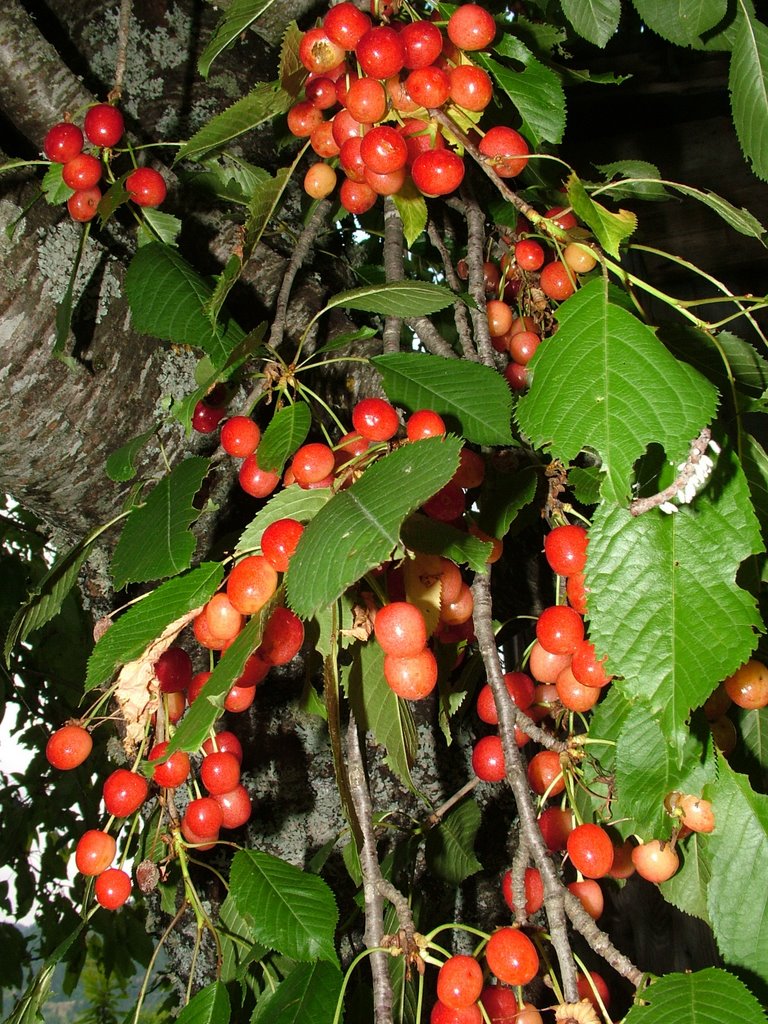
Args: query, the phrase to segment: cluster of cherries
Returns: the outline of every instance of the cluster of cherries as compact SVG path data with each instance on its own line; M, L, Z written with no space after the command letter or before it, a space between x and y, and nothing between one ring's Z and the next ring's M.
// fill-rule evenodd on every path
M369 16L347 0L330 8L321 25L305 32L300 43L299 57L308 74L303 97L288 112L288 128L294 136L308 139L314 152L322 159L307 170L303 187L312 198L326 198L337 185L336 162L344 174L339 196L342 207L357 215L369 211L380 195L393 195L408 187L409 181L427 196L447 195L463 181L465 166L456 140L440 131L429 112L440 107L459 126L467 127L479 136L478 150L501 178L518 175L527 163L529 148L522 136L509 126L494 126L482 135L473 126L492 99L493 89L488 72L470 61L466 53L486 49L497 35L494 19L485 8L472 3L459 6L447 21L444 34L436 20L419 20L373 25Z
M43 147L45 155L51 162L62 165L62 180L67 187L73 190L67 201L67 208L72 219L79 222L88 222L96 216L102 197L100 183L105 172L111 173L109 158L112 150L122 139L124 132L124 118L115 105L102 103L90 106L86 112L82 129L70 120L64 120L54 125L45 136ZM147 167L140 167L127 174L124 184L130 199L140 207L157 207L164 201L167 190L164 180L157 170ZM97 151L98 155L83 151L86 139Z

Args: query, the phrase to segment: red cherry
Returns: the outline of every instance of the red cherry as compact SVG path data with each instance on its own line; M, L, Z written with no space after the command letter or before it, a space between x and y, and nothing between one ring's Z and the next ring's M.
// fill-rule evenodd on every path
M280 605L273 612L264 630L261 643L257 652L264 661L271 665L286 665L294 658L301 648L304 638L304 627L300 618L292 611Z
M566 587L566 594L569 602L575 611L582 615L587 613L586 591L584 581L584 572L575 573L567 578Z
M507 334L506 339L506 347L512 359L519 365L526 367L533 357L540 344L542 339L536 334L532 332L521 332L511 336Z
M101 830L88 830L82 835L77 844L75 858L77 868L80 873L87 876L99 875L111 865L116 854L116 843L114 837Z
M131 200L141 207L153 208L162 204L167 194L167 187L161 173L149 167L141 167L129 174L125 181L125 187Z
M299 45L299 58L301 62L308 71L321 74L330 71L345 60L345 48L329 38L324 28L316 27L305 32Z
M360 148L360 153L363 161L370 170L378 174L386 174L404 167L407 159L407 147L401 134L393 127L386 125L381 125L369 130L363 137Z
M464 1009L477 1002L483 987L483 973L479 963L473 956L457 955L448 959L440 968L437 980L437 995L440 1002L452 1009Z
M431 196L446 195L458 188L464 178L465 168L463 159L451 149L428 149L416 157L411 168L411 172L414 184L424 195Z
M262 553L269 563L279 572L287 571L290 560L294 554L305 527L295 519L285 518L271 523L264 531L261 540L261 547Z
M238 784L229 792L214 796L222 811L222 827L229 829L238 828L247 822L251 816L252 806L248 793L242 785Z
M568 890L578 898L589 915L595 920L599 919L603 912L604 908L604 899L602 891L597 881L588 878L587 880L568 883Z
M88 222L96 216L102 196L101 190L96 186L89 188L75 191L69 198L66 205L71 218L77 222Z
M679 856L669 843L663 843L658 840L652 840L634 848L632 852L632 861L638 874L647 880L656 883L660 883L669 879L675 874L679 866Z
M504 178L518 176L528 163L529 147L524 138L514 129L504 126L496 126L489 129L478 145L479 152L486 157L498 176Z
M388 685L399 697L410 700L424 699L434 688L437 682L438 668L435 657L431 650L425 649L413 656L403 657L385 656L383 670Z
M485 475L485 460L483 456L469 448L463 447L460 453L459 467L453 477L452 481L468 491L482 485Z
M86 729L78 725L70 724L62 727L52 734L46 744L45 756L50 764L59 770L71 770L77 767L85 761L91 752L93 744L91 736Z
M223 730L215 735L215 740L212 738L205 740L202 746L202 750L205 755L215 752L223 752L230 753L237 759L238 763L242 763L243 755L243 750L241 742L234 733L228 730Z
M247 557L235 565L227 580L226 593L235 609L243 615L257 614L277 590L278 574L262 554Z
M574 828L574 824L572 811L555 806L544 809L539 817L539 827L546 845L551 852L560 852L565 850L567 845L567 838Z
M419 20L403 25L399 34L405 53L405 68L412 70L430 66L439 58L443 47L443 37L438 26L429 21Z
M416 158L421 154L430 150L445 148L445 141L435 125L416 118L412 118L404 121L399 130L406 142L408 154L407 165L411 167Z
M537 753L529 763L527 771L529 784L535 793L542 795L546 792L552 798L565 790L565 780L559 754L554 751L544 750Z
M517 242L514 249L515 260L522 269L530 272L539 270L543 266L545 258L544 250L538 242L532 239L524 239Z
M545 538L544 546L545 556L553 572L562 576L569 576L585 569L587 556L588 534L582 525L561 525L550 531Z
M329 109L337 104L337 100L336 83L330 78L325 76L321 76L313 79L308 80L305 86L305 97L316 107L321 110Z
M386 654L401 658L408 658L416 656L426 647L427 639L426 625L423 614L415 605L403 601L386 604L377 612L374 622L374 630L377 641Z
M585 686L594 687L602 687L608 684L613 677L605 672L604 665L605 657L598 662L595 657L595 647L589 640L583 640L576 648L572 656L571 668L573 675L577 681Z
M471 1005L462 1009L452 1009L438 1000L433 1006L430 1016L430 1024L482 1024L482 1016L477 1004Z
M521 672L505 673L504 680L507 689L513 702L520 710L525 711L530 707L534 699L534 684L527 674ZM498 717L491 687L487 684L481 689L477 699L477 712L482 721L494 725L498 724Z
M612 866L609 872L609 877L617 879L625 879L631 876L636 871L632 860L632 852L635 848L632 840L628 839L623 842L618 843L614 842L614 858Z
M192 662L186 651L177 646L171 646L159 656L154 666L154 672L159 684L159 691L165 693L182 692L186 690L191 680L193 672Z
M362 36L372 27L370 17L347 0L330 8L323 18L323 27L328 37L338 45L346 50L354 50Z
M449 18L446 30L449 38L459 49L471 51L484 49L490 45L496 35L496 24L488 10L476 4L470 3L459 6Z
M604 829L591 823L586 823L576 827L570 834L567 841L567 851L573 865L584 876L591 879L601 878L608 874L612 866L614 853L610 837Z
M161 787L170 789L178 787L188 778L191 768L189 755L182 751L176 751L166 758L166 752L170 741L162 741L154 746L149 752L147 759L151 762L159 759L163 759L152 767L152 778Z
M114 147L120 140L124 133L124 117L118 108L110 104L96 104L87 110L84 120L84 131L90 142L99 147L108 148Z
M320 443L312 443L300 447L294 455L291 464L296 482L303 488L323 480L333 472L335 462L334 453L328 445Z
M458 484L451 480L425 502L422 508L426 515L441 522L453 522L462 516L466 507L464 491ZM443 604L454 603L444 601Z
M524 877L525 911L528 916L535 914L542 906L544 902L544 885L539 869L530 867L525 869ZM514 914L515 910L512 884L512 870L507 870L504 875L502 882L502 893L509 908Z
M364 181L359 183L349 178L342 182L339 194L340 204L349 212L358 216L364 214L375 205L378 195L374 189Z
M606 1009L609 1008L611 1000L610 995L610 991L607 984L601 975L594 971L589 972L592 984L584 974L580 973L577 974L577 987L580 1000L587 1000L599 1011L601 1006L595 995L595 988Z
M580 713L584 713L592 709L600 698L600 688L582 684L575 676L570 665L559 673L555 683L558 698L565 708Z
M94 894L97 901L104 908L110 910L116 910L126 902L130 896L132 886L130 877L125 871L115 868L108 868L96 877L94 888Z
M570 297L576 291L572 273L561 261L557 260L549 263L542 269L540 277L540 286L548 298L558 301L562 301Z
M209 670L204 672L200 672L194 675L189 685L187 692L187 699L190 705L196 700L206 683L212 674Z
M510 985L527 985L536 975L539 968L539 958L535 947L529 938L520 930L510 927L502 927L492 934L486 946L485 955L489 968L498 979Z
M244 686L235 683L230 689L225 699L224 704L225 710L234 713L241 713L248 709L254 702L256 693L256 686L252 685Z
M488 1015L491 1024L543 1024L540 1014L536 1020L537 1012L530 1003L523 1003L524 1010L520 1010L514 991L501 985L486 985L481 993L480 1000Z
M217 428L222 419L226 416L226 410L222 407L213 405L204 400L201 400L196 403L193 413L191 423L193 429L198 433L207 434L213 433Z
M263 498L271 494L277 487L280 482L280 477L277 473L261 469L257 461L256 452L245 458L240 468L238 479L243 490L252 497Z
M564 230L569 230L577 226L577 220L575 216L572 212L565 212L565 207L556 206L546 211L544 215L546 219L551 219L560 227Z
M501 782L506 776L506 768L501 740L498 735L489 735L478 740L473 749L472 758L472 767L474 772L482 781L493 782Z
M289 110L287 116L287 125L290 132L295 138L308 138L323 122L323 115L321 110L309 100L296 102Z
M357 403L352 412L352 420L355 431L362 437L370 441L386 441L393 437L399 428L399 420L395 409L385 400L378 398L366 398Z
M449 91L450 99L458 106L473 112L479 112L485 109L491 101L493 94L493 85L490 77L485 70L474 65L466 64L461 64L449 69Z
M405 49L397 31L387 26L378 26L370 29L359 40L355 49L355 55L364 74L375 79L386 79L397 74L405 65Z
M356 80L350 84L345 100L345 106L352 117L361 124L368 125L381 121L387 113L387 95L383 84L377 79L363 77Z
M82 190L91 188L99 182L102 172L102 166L100 161L92 155L85 153L80 153L63 165L62 172L62 179L67 186L75 190Z
M240 762L233 752L221 751L206 754L203 759L200 770L200 778L207 791L213 796L228 792L235 788L240 782Z
M235 457L244 458L254 453L260 441L261 433L259 426L249 417L241 416L235 416L228 419L222 426L220 437L220 442L224 450L229 454Z
M768 705L768 667L756 659L750 659L733 674L724 681L723 686L728 696L737 706L750 710L762 708Z
M46 157L53 162L64 164L71 160L81 152L84 143L83 134L78 126L69 122L59 122L50 129L44 138L43 149Z
M440 68L433 66L417 68L409 74L405 81L405 87L412 100L419 105L428 109L441 107L449 98L451 85L448 74Z
M414 441L435 436L444 436L447 431L446 425L441 416L432 410L418 410L409 416L406 425L406 433L409 440Z
M545 650L552 654L565 655L571 655L584 636L584 622L580 615L573 609L565 605L555 605L544 609L536 623L536 635L539 642Z
M206 840L217 837L222 824L222 810L218 803L211 797L201 797L190 801L184 813L183 822L193 834Z
M149 788L147 779L137 773L121 768L112 772L105 781L103 787L103 795L106 812L117 817L127 817L133 814L146 800Z

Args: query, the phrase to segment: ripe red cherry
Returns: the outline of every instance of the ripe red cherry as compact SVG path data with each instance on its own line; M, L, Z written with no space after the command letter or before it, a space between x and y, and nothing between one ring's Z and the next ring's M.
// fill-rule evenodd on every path
M234 639L242 629L244 622L243 615L233 607L227 593L219 592L212 597L203 609L207 626L213 638L226 641Z
M90 188L76 191L67 200L67 210L74 221L84 223L90 221L96 216L102 196L101 190L96 186Z
M532 239L524 239L516 243L514 250L515 259L517 263L522 269L530 272L539 270L544 265L545 254L541 245L536 241Z
M504 178L518 176L528 163L529 147L524 138L514 129L504 126L496 126L489 129L478 145L479 152L488 158L491 165L498 176Z
M99 875L111 865L116 854L116 843L114 837L101 830L88 830L80 838L76 847L75 859L77 868L80 873L87 876Z
M266 497L274 491L280 482L280 475L271 471L261 469L258 464L256 452L245 458L240 468L238 479L243 490L252 497L261 498Z
M374 189L364 181L358 183L349 178L342 182L339 193L340 204L349 212L359 216L365 213L375 205L378 195Z
M300 618L292 611L280 605L273 612L265 628L260 645L257 652L263 660L271 665L281 665L288 664L298 653L303 643L304 637L304 627Z
M726 692L735 705L746 709L758 709L768 705L768 667L756 659L750 659L733 674L724 681L723 685Z
M366 166L375 173L380 174L390 173L405 166L407 155L407 147L401 134L393 127L386 125L380 125L368 131L361 141L360 154Z
M539 958L535 947L529 938L520 930L510 927L502 927L491 935L485 950L486 960L491 971L499 980L511 985L526 985L536 976L539 966Z
M299 45L299 58L301 62L308 71L320 74L330 71L344 61L346 54L344 48L329 38L324 28L316 27L305 32Z
M526 367L533 357L538 348L541 343L541 338L533 332L522 332L512 335L507 335L506 340L506 347L512 359L521 366Z
M583 974L579 972L577 975L577 989L580 1000L587 1000L600 1012L600 1006L593 989L593 985L600 997L604 1006L609 1009L611 1000L610 995L610 991L607 984L601 975L594 971L590 971L589 974L592 982Z
M565 207L557 206L546 211L544 215L547 219L551 219L560 227L564 230L569 230L577 226L577 220L575 216L572 212L565 212Z
M124 135L124 121L122 113L114 106L110 104L96 104L87 110L84 121L84 131L90 142L99 147L110 148L116 145Z
M330 39L345 50L354 50L361 37L371 28L371 18L360 10L352 2L345 1L330 8L323 18L323 28Z
M484 8L476 4L470 3L459 6L449 18L446 31L451 42L461 49L471 51L483 49L489 46L496 34L496 24L490 13Z
M586 615L587 609L586 592L583 572L579 573L575 573L567 578L566 587L566 593L569 603L575 611L582 615Z
M551 797L563 792L565 785L564 775L559 755L556 751L544 750L537 753L529 763L527 771L529 784L535 793L542 795L546 792Z
M191 680L193 672L192 662L186 651L177 646L171 646L161 654L155 663L154 668L155 675L158 681L160 691L164 693L181 692L186 690Z
M217 837L223 821L221 807L212 797L201 797L190 801L184 813L183 822L193 834L203 839L208 839Z
M548 298L558 301L562 301L570 297L575 292L575 285L572 272L560 260L549 262L542 270L540 277L540 286Z
M500 985L486 985L481 994L480 1001L485 1009L491 1024L542 1024L542 1016L529 1001L522 1004L523 1008L519 1008L515 992L510 989Z
M233 752L222 751L208 753L203 758L200 770L200 778L207 791L213 796L231 791L240 783L240 762Z
M400 192L405 182L407 175L406 168L402 167L394 171L384 174L377 174L373 172L366 166L364 166L364 180L373 190L378 195L394 195Z
M463 159L451 149L430 149L416 157L411 168L411 172L414 184L424 195L431 196L446 195L458 188L464 178L465 168Z
M634 848L632 852L632 862L638 874L647 880L656 883L660 883L669 879L675 874L679 866L679 856L669 843L662 844L660 840L652 840Z
M405 49L397 31L387 26L378 26L370 29L359 40L355 49L355 54L364 74L375 79L386 79L399 73L405 62Z
M215 735L215 741L212 737L204 741L202 748L203 753L206 755L217 751L230 753L237 759L238 763L242 763L243 755L243 750L242 745L236 735L232 732L228 730L223 730Z
M571 811L554 806L545 809L540 815L538 820L541 833L548 848L552 852L560 852L566 849L568 836L572 831L574 827L573 815Z
M478 740L473 749L472 758L472 767L474 772L482 781L493 782L500 782L506 777L506 769L501 740L498 735L489 735Z
M556 680L556 689L558 698L565 708L580 713L584 713L593 708L600 698L600 688L583 684L575 677L571 666L567 666L559 674Z
M229 454L235 457L244 458L254 453L260 441L261 433L259 426L249 417L241 416L235 416L228 419L221 428L220 442L224 450Z
M440 415L430 410L416 410L408 419L406 425L406 432L409 440L414 441L435 436L444 436L447 431L446 424Z
M45 136L43 147L46 157L53 162L65 164L79 154L82 150L84 140L82 132L78 126L69 122L60 122L52 127Z
M448 959L439 970L437 982L437 994L439 1001L452 1009L463 1009L477 1002L483 987L483 973L479 963L473 956L457 955Z
M440 107L448 100L450 93L450 80L446 72L436 66L431 66L416 69L409 74L405 82L405 88L414 102L427 109Z
M296 520L291 518L284 518L271 523L264 531L261 538L261 546L262 554L273 567L279 572L286 572L291 558L294 554L304 530L304 526Z
M217 428L222 419L226 416L226 411L223 407L212 404L204 400L196 402L191 421L192 428L198 433L207 434L213 433Z
M527 674L521 672L505 673L504 680L508 692L514 704L521 710L526 711L534 701L534 683ZM498 724L498 717L491 687L487 684L481 689L477 699L477 712L482 721L494 725Z
M149 788L147 778L134 772L121 768L112 772L105 781L103 787L103 795L106 812L117 817L127 817L133 814L146 800Z
M449 90L450 99L456 104L466 110L474 112L479 112L485 109L491 101L493 93L492 81L485 70L474 65L462 64L451 68L449 72Z
M604 829L591 823L586 823L576 827L570 834L567 841L567 851L573 865L584 877L594 879L604 877L610 870L613 862L614 850L610 837Z
M552 654L571 655L578 644L584 639L584 622L580 615L573 609L565 605L557 605L546 608L540 615L536 625L536 635L539 642L545 650Z
M299 486L305 488L309 485L323 480L332 473L335 465L334 453L328 445L321 443L312 443L300 447L294 455L291 464L295 479Z
M571 669L576 680L583 685L593 687L601 687L606 685L614 678L605 672L604 665L605 657L598 662L595 657L595 647L589 640L583 640L576 648L573 654L571 665Z
M115 868L109 868L97 876L94 887L94 894L97 901L104 909L115 910L125 904L131 893L131 878L125 871Z
M209 670L194 675L189 685L187 692L187 699L190 705L196 700L206 683L212 674Z
M370 441L386 441L393 437L399 428L399 420L395 409L385 400L378 398L366 398L357 403L352 412L352 420L355 431L362 437Z
M374 622L374 631L377 641L386 654L401 658L415 657L426 647L427 639L426 625L423 614L416 606L404 601L399 601L385 605L376 614Z
M214 796L222 811L222 827L229 829L238 828L247 822L251 816L252 808L251 799L243 786L239 784L229 792Z
M443 37L438 26L429 21L421 20L403 25L399 34L405 53L405 67L410 70L427 67L433 64L441 54L443 46Z
M530 383L530 372L526 366L515 362L511 362L505 367L504 376L511 390L516 393L524 391L527 389Z
M225 710L231 713L241 713L248 709L254 702L257 688L253 685L246 686L242 686L236 683L230 689L225 699L224 704Z
M545 556L553 572L562 576L569 576L575 573L583 571L586 565L588 538L587 532L582 526L570 524L556 527L547 534L544 543Z
M377 79L363 77L356 80L350 84L346 94L345 105L351 116L361 124L370 125L382 120L387 110L387 95L383 84Z
M149 762L159 759L164 759L152 767L152 778L160 786L164 788L175 788L182 784L189 775L191 766L189 757L184 751L176 751L166 758L166 752L170 741L163 741L154 746L149 752L148 757Z
M91 752L93 744L91 736L85 728L73 724L69 724L62 727L52 734L46 745L45 755L51 765L59 770L71 770L77 767L85 761Z
M307 100L311 101L314 106L321 110L329 109L337 104L337 100L336 83L329 77L321 76L307 81L305 88L305 93Z
M435 125L416 118L412 118L405 121L399 129L406 143L408 153L407 164L409 168L420 154L433 149L445 149L445 139L437 129Z
M277 590L278 574L262 554L247 557L235 565L227 580L226 591L230 601L237 611L244 615L257 614Z
M93 187L99 182L102 172L101 162L95 157L86 153L80 153L63 165L62 172L62 179L67 186L75 190L86 189Z
M413 656L405 657L385 656L383 670L388 685L399 697L410 700L424 699L434 688L437 682L438 670L436 659L431 650L425 649Z
M544 885L539 869L528 867L524 872L525 913L530 916L536 913L544 903ZM509 909L514 913L515 909L512 882L512 870L507 870L504 875L502 882L502 893Z
M159 172L149 167L141 167L129 174L125 181L125 187L131 200L141 207L153 208L161 205L167 194L167 187L163 178Z
M572 882L567 885L570 892L578 898L589 915L596 920L602 915L604 908L604 897L601 889L597 881L590 879L586 879L588 880Z
M287 116L287 125L290 132L295 138L308 138L323 122L323 115L321 110L309 100L296 102L289 110Z
M477 1004L458 1010L450 1008L438 1000L434 1004L430 1014L430 1024L482 1024L482 1015Z
M609 877L617 879L625 879L631 876L636 871L632 860L632 853L634 849L634 844L630 838L622 842L614 842L614 860L611 868L609 872Z

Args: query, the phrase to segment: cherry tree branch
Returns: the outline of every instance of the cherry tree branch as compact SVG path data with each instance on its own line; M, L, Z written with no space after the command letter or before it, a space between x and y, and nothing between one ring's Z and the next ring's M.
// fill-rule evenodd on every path
M599 928L594 920L587 912L577 897L569 892L565 892L565 909L569 918L576 929L586 940L593 951L597 953L620 974L625 977L637 988L642 982L645 975L630 960L615 947L608 935Z
M429 353L449 358L457 358L457 354L449 344L436 329L429 318L425 316L407 318L405 322L415 333Z
M459 279L454 269L450 254L434 222L430 220L427 227L427 233L430 240L440 254L447 283L452 290L458 293L463 290ZM454 316L458 334L464 358L474 361L478 361L478 356L472 340L472 334L467 315L467 307L463 301L456 301L454 305Z
M117 49L117 54L113 87L109 95L110 100L119 100L121 96L127 61L127 50L132 10L132 0L121 0L118 22Z
M391 196L386 196L384 202L384 227L383 260L386 283L402 281L404 276L403 263L403 226L397 206ZM385 321L382 337L382 347L384 354L399 352L402 318L395 316L388 316Z
M492 345L486 308L485 277L484 267L485 255L486 222L485 215L466 186L462 191L462 198L464 202L468 236L467 241L467 257L469 291L476 304L476 309L471 310L471 314L477 351L481 361L487 366L496 367L497 355Z
M638 516L673 499L679 491L683 491L699 472L698 468L705 454L711 439L711 428L704 428L699 435L692 443L689 454L678 476L667 488L653 495L643 498L638 498L631 502L629 509L631 516Z

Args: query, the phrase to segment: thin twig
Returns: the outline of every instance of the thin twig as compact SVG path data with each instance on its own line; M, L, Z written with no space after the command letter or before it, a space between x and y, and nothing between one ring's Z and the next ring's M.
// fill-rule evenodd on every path
M704 455L711 439L711 428L704 428L699 435L692 443L688 457L678 477L665 489L653 495L643 498L638 498L631 502L629 509L631 516L638 516L669 501L676 495L678 491L683 490L696 473L696 468Z
M485 257L485 215L467 187L461 189L466 211L467 233L467 258L469 291L478 308L471 310L474 332L475 344L480 361L487 366L495 368L497 354L493 348L490 335L486 306L484 261Z
M469 323L466 303L458 300L454 305L454 317L464 358L474 361L479 360L472 339L472 334ZM440 254L447 283L452 290L457 293L463 290L461 283L456 273L448 250L434 222L430 221L427 228L428 237Z
M597 953L604 959L620 974L625 977L637 988L642 982L645 975L631 961L614 946L608 935L599 928L592 917L586 911L578 898L569 892L565 892L565 910L573 925L587 941L591 949Z
M479 778L476 775L453 794L442 804L428 815L426 827L431 828L438 824L447 813L470 792L476 787L479 782Z
M403 262L403 226L397 206L391 196L386 196L384 203L384 230L383 259L386 283L402 281L404 277ZM388 316L385 321L382 337L382 349L384 354L399 352L402 318L397 316Z
M132 8L132 0L121 0L118 22L117 41L117 51L114 82L113 87L109 94L109 99L117 101L121 98L127 61L127 50Z
M540 832L522 757L514 738L515 719L512 701L505 685L493 628L490 577L487 572L476 574L472 588L474 601L473 620L479 648L498 713L500 734L506 767L506 778L515 798L521 826L535 863L541 874L544 885L545 905L552 944L558 957L565 1000L575 1003L578 999L576 972L569 941L564 905L564 889Z

